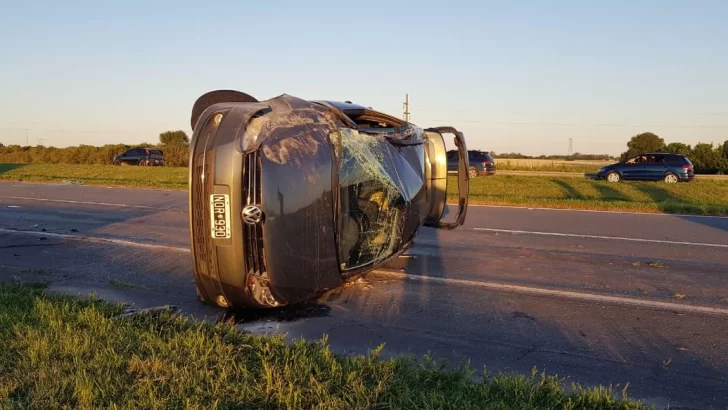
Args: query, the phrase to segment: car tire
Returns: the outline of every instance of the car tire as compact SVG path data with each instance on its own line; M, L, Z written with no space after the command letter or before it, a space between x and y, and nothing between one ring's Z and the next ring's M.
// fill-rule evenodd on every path
M666 183L675 183L679 182L679 179L677 175L673 173L669 173L664 176L663 181Z
M619 173L615 171L611 171L613 172L609 172L606 176L606 180L610 182L619 182L621 181L621 177Z
M478 176L478 172L476 168L472 167L471 167L468 172L469 178L475 178Z
M122 165L121 164L120 161L113 161L113 165L118 166Z

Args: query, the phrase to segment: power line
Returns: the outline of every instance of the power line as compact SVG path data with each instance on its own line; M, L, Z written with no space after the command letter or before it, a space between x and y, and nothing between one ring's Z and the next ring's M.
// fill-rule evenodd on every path
M617 127L661 127L684 128L728 128L728 124L704 125L706 124L630 124L608 123L573 123L551 122L525 122L503 121L464 120L444 119L434 119L430 121L437 122L487 124L523 125L579 126Z

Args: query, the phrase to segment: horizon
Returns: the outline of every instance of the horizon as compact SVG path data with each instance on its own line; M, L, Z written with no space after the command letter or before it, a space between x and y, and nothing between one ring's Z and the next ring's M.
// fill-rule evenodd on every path
M276 11L262 4L217 3L214 7L189 2L101 4L83 1L68 5L42 2L13 3L0 18L0 41L7 63L0 66L0 144L17 145L29 145L57 146L156 143L160 132L179 129L192 136L188 116L196 98L212 89L235 88L263 100L285 93L308 99L350 100L401 118L405 94L409 94L411 122L421 127L452 125L464 132L469 149L531 155L567 155L571 137L575 153L619 156L632 136L651 131L669 142L722 144L728 137L728 85L722 73L728 72L728 30L722 17L728 14L728 3L709 0L693 5L676 2L614 2L608 6L566 1L525 6L490 2L478 4L421 2L413 7L373 0L365 10L352 5L324 1L311 5L293 2Z

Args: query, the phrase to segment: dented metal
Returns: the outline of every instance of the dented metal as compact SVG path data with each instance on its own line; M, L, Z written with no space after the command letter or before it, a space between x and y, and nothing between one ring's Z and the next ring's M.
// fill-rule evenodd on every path
M300 301L341 285L349 277L362 274L387 262L404 252L422 225L450 229L463 223L467 204L467 172L459 176L460 203L456 221L448 225L441 222L447 194L447 174L443 166L444 148L443 132L453 133L467 168L463 135L453 128L424 130L412 124L372 109L349 103L304 100L286 94L261 102L247 95L226 91L206 93L193 106L191 122L194 128L190 153L190 234L196 282L202 299L211 303L223 297L227 307L276 307ZM229 203L230 209L211 211L208 207ZM216 231L231 232L229 237L209 237ZM214 195L218 202L207 200Z

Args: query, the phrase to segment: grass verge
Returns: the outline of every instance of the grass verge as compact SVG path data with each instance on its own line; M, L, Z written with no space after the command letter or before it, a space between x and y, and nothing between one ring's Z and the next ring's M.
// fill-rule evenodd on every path
M728 215L728 181L718 180L696 180L689 183L667 184L660 182L633 182L613 183L577 178L514 176L497 176L471 179L470 189L470 204L513 205L556 208L653 212L707 215ZM456 199L456 179L450 176L449 187L449 199Z
M470 201L475 204L514 205L559 208L600 210L610 210L710 215L728 215L728 180L703 180L699 178L690 183L670 184L659 182L625 182L616 184L577 178L497 175L492 177L482 177L471 180ZM187 186L187 168L164 167L156 168L91 165L0 164L0 180L20 180L32 182L76 183L88 185L118 186L185 190ZM449 198L455 200L457 187L455 177L450 177Z
M576 385L570 393L565 392L557 378L534 373L529 376L497 375L475 381L467 367L447 369L430 360L416 361L410 358L380 359L380 348L366 356L344 357L333 354L324 340L286 344L282 337L256 336L243 333L225 324L200 324L172 314L115 319L122 307L98 301L46 294L40 285L0 284L0 355L0 408L93 408L104 407L127 408L312 408L323 409L394 408L449 408L458 409L481 408L588 408L611 409L644 408L642 403L629 400L623 391L619 396L606 388L582 388Z
M126 187L178 189L183 190L187 188L187 168L175 167L161 167L153 168L147 167L71 164L0 164L0 180L21 180L31 182L44 182L76 184Z

